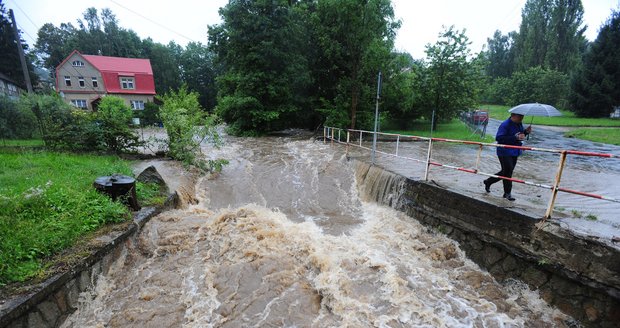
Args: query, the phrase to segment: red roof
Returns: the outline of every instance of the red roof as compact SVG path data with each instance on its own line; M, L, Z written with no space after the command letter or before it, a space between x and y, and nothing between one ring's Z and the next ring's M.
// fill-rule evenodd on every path
M57 67L61 67L75 52L81 56L98 70L102 75L104 81L104 85L107 93L134 94L145 94L156 95L152 68L149 59L115 57L92 55L84 55L75 50ZM120 83L120 77L130 77L134 78L134 89L122 89Z
M100 71L105 72L132 73L142 73L151 75L153 74L149 59L129 58L115 57L92 55L82 55L83 57Z

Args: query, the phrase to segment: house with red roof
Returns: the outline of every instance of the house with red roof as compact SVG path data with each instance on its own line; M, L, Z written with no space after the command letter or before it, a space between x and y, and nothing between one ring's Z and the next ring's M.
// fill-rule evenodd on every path
M79 108L91 110L96 110L98 103L104 95L113 95L123 98L130 107L135 110L143 110L145 103L153 101L156 94L152 68L149 59L113 57L94 55L84 55L75 49L56 69L56 89L66 101Z

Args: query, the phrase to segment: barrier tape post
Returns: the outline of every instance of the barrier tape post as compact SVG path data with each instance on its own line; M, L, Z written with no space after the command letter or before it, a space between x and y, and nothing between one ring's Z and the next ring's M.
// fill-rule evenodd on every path
M479 148L477 155L477 158L475 166L475 171L478 172L479 168L479 164L481 159L481 155L483 147L482 143L481 145L480 143Z
M324 139L323 140L324 144L326 143L327 135L327 131L328 127L324 127L323 135Z
M363 131L360 130L359 145L361 147L362 147L362 143Z
M551 217L551 216L558 191L558 187L560 183L561 178L566 159L567 153L566 151L562 151L560 158L559 164L554 183L548 207L545 214L543 218L545 220Z
M426 161L425 177L425 181L428 181L428 176L431 163L430 160L431 156L432 144L432 138L430 138L429 141L427 156Z
M346 149L346 154L348 157L349 150L350 144L349 146L350 140L350 132L351 131L347 130L347 134Z
M397 138L396 146L396 150L395 155L398 156L399 147L400 135L398 135Z

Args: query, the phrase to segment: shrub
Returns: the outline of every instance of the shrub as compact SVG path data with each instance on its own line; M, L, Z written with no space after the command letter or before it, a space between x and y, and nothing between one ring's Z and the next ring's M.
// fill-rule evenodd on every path
M220 137L215 128L218 120L215 116L207 114L203 112L198 101L198 94L195 92L188 92L187 88L184 86L177 92L172 91L167 93L159 98L163 103L160 109L160 117L166 130L168 137L167 144L169 156L182 162L186 165L194 165L205 170L214 170L214 162L207 162L198 155L201 153L200 145L203 140L211 141L216 146L220 144Z
M133 112L125 103L124 99L114 96L104 96L99 104L97 114L96 112L97 121L100 125L103 141L107 149L116 152L129 150L135 148L139 143L138 137L130 127L132 122Z
M36 137L36 118L30 110L24 111L19 109L18 102L0 94L0 139L31 139Z
M144 110L138 111L138 117L140 118L141 122L140 122L142 126L149 126L156 125L162 122L159 116L159 106L152 102L146 102Z

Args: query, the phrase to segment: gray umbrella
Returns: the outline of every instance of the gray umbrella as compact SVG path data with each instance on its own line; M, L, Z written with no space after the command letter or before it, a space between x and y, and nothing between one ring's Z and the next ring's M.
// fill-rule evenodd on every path
M508 112L516 114L520 114L525 116L527 115L532 116L530 123L531 127L533 120L533 116L542 116L547 117L556 116L560 116L563 114L554 107L550 105L537 103L528 103L524 104L521 104L511 108ZM529 140L529 134L528 137Z
M524 104L521 104L514 107L509 110L510 113L533 116L543 116L547 117L556 116L561 116L562 114L557 109L550 105L535 103L528 103Z

